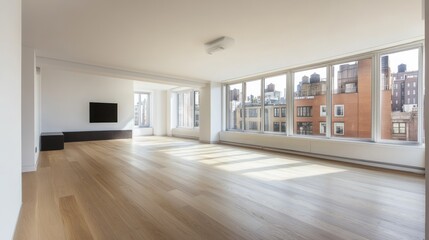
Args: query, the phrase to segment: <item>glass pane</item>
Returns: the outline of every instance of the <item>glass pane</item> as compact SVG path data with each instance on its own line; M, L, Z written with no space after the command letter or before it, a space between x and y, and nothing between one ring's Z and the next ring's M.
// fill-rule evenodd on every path
M136 93L134 95L134 124L135 126L139 126L140 124L140 115L141 113L139 95L140 94Z
M326 135L325 131L320 131L320 122L325 122L326 118L320 110L322 106L326 106L326 92L327 88L326 83L326 68L318 68L305 71L297 72L294 73L294 107L295 109L294 114L294 134L311 135Z
M178 121L177 126L180 127L184 126L184 94L182 93L178 93Z
M371 73L372 59L365 59L357 61L339 64L333 66L333 79L332 114L332 127L331 132L333 137L337 137L360 138L367 139L371 138Z
M194 93L194 127L199 127L199 105L200 107L199 100L199 93L200 92L196 91Z
M229 130L239 130L241 129L242 107L242 83L238 84L228 85L229 93L228 100L229 98L229 100L227 125Z
M418 49L414 49L395 53L383 55L380 60L381 66L381 112L381 138L388 140L413 141L417 141L418 135L418 91L419 64Z
M277 76L271 77L265 79L264 93L265 105L264 131L273 132L285 132L286 126L286 75L281 75ZM281 123L284 124L284 128L277 127L279 122L283 122Z
M177 126L179 127L183 127L190 128L194 127L194 114L198 114L198 124L199 122L199 97L198 100L198 111L194 112L194 91L190 91L188 92L183 92L177 93L178 95L178 122Z
M183 116L184 114L184 120L183 127L192 127L193 125L192 116L193 118L193 113L192 108L193 108L191 100L191 93L189 92L185 92L183 97L184 101L184 105L183 110L184 108Z
M149 103L149 94L141 94L141 126L146 126L146 127L150 125L150 119L149 112L150 108Z
M246 87L245 110L245 130L260 131L261 127L261 113L260 115L261 107L261 80L246 82Z

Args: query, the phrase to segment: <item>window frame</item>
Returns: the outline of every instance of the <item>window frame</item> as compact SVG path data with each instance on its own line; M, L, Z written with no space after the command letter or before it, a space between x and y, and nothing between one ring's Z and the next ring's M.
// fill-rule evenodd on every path
M374 57L376 60L375 77L374 86L375 96L377 103L374 110L376 115L374 120L375 124L373 131L377 131L376 132L372 142L402 145L420 145L425 143L423 142L424 136L424 98L423 100L424 92L423 93L424 85L424 65L423 67L424 43L421 41L417 41L415 42L401 45L376 51L374 53ZM417 141L409 141L390 139L385 139L381 138L382 121L381 116L381 82L380 71L381 73L380 60L381 56L398 53L415 49L418 51L418 79L416 84L418 97L417 99L418 113L417 136ZM405 90L405 83L403 83L403 90ZM405 96L405 92L406 91L402 91L402 95Z
M335 104L334 107L334 117L344 117L345 115L345 113L344 104ZM341 112L343 114L338 114L337 111L338 113L337 109L342 109Z
M334 135L339 136L344 136L345 134L345 126L344 122L334 122L333 127L334 131ZM336 129L338 128L336 127L340 127L342 128L342 132L341 133L337 133Z

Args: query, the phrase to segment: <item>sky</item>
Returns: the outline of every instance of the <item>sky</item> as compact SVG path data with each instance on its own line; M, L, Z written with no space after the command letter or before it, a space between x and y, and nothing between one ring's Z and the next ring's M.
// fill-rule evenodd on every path
M392 73L397 73L397 66L403 63L407 65L407 71L413 71L418 70L418 59L419 61L418 53L418 49L412 49L414 50L409 50L407 51L390 54L388 54L389 58L389 66L391 70Z
M304 76L308 76L309 77L314 73L320 74L320 77L323 82L324 79L325 81L327 76L326 67L321 67L323 68L317 68L309 70L297 72L294 73L294 81L295 91L297 91L297 87L300 82L302 81L302 77Z

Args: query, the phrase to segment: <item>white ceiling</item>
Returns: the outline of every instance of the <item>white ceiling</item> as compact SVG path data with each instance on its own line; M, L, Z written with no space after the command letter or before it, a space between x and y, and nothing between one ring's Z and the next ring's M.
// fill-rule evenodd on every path
M183 0L179 1L167 0L23 0L23 45L36 48L38 56L60 59L82 63L144 73L148 72L196 80L222 81L280 69L359 52L410 39L422 38L424 34L424 22L422 18L422 0L278 0ZM205 52L204 43L221 36L228 36L235 39L235 45L229 49L210 55Z

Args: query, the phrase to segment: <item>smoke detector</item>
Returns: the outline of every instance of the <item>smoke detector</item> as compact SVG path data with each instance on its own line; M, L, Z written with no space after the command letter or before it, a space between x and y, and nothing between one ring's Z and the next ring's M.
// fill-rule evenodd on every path
M234 43L234 39L224 36L213 40L206 43L205 42L206 52L211 55L216 52L227 49L227 48L231 47Z

